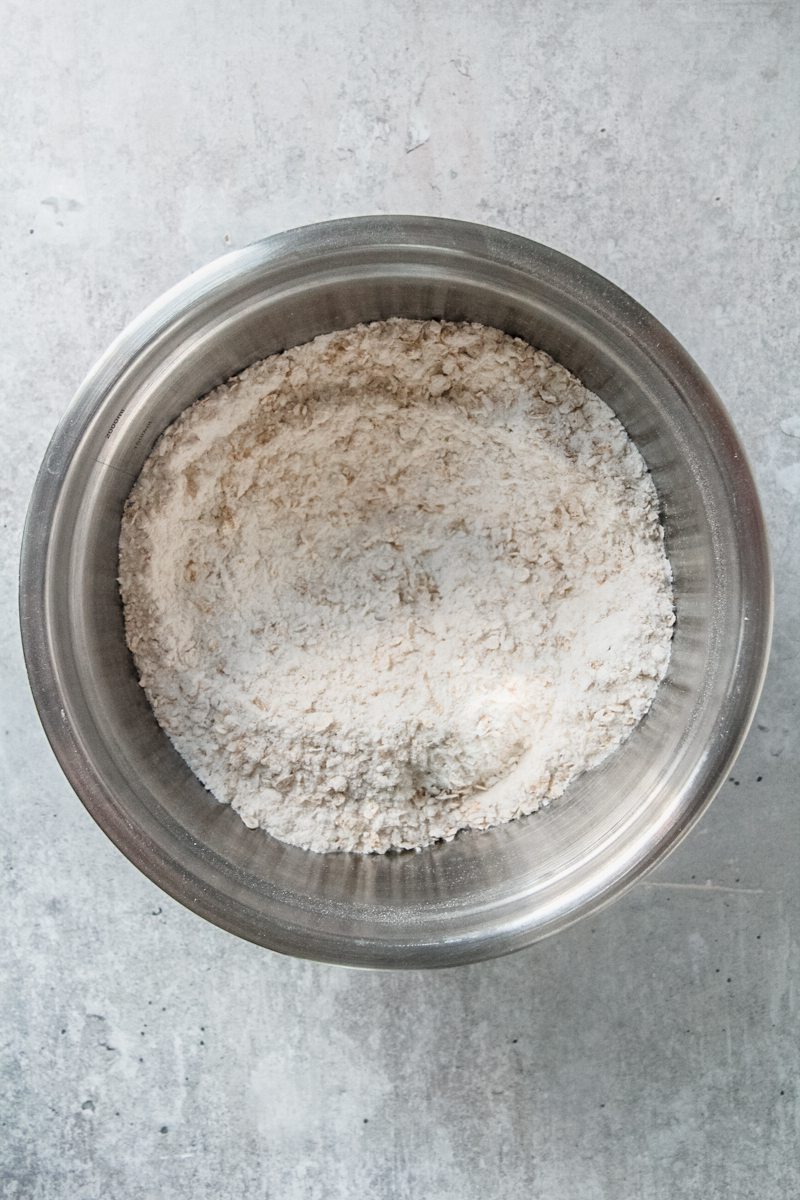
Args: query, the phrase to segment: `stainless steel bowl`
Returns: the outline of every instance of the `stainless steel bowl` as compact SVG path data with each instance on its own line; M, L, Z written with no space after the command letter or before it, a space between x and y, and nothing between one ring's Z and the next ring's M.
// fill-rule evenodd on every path
M351 965L382 967L444 966L506 953L558 930L618 895L676 844L704 809L726 777L751 720L763 680L771 628L771 577L764 523L750 470L725 410L701 371L662 326L628 296L583 266L546 247L491 228L419 217L374 217L326 223L276 236L219 259L161 297L117 339L85 381L50 444L34 489L24 536L21 575L21 622L31 685L46 733L71 784L97 822L128 858L174 898L231 932L277 951ZM495 830L460 834L454 842L391 856L315 855L246 829L232 809L215 802L186 767L156 723L141 690L125 643L117 582L117 546L122 504L158 434L193 400L257 359L331 330L391 316L479 321L503 329L547 350L611 405L637 443L657 484L675 580L677 620L670 672L647 719L603 766L580 779L549 809Z

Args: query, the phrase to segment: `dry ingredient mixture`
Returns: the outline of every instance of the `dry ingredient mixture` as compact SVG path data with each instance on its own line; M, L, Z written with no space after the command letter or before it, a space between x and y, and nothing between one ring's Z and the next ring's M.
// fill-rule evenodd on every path
M120 582L129 644L155 715L189 765L219 801L231 803L246 824L315 851L418 848L468 827L483 829L539 809L620 744L648 709L668 663L673 620L671 582L653 485L641 456L608 406L546 354L497 330L477 325L396 319L331 334L257 363L189 408L162 436L142 470L125 508L120 543Z

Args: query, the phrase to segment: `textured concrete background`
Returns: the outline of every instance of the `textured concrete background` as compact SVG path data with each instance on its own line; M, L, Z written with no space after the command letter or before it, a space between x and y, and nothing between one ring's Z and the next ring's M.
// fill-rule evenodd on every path
M0 1195L36 1200L255 1197L332 1200L343 1197L561 1200L790 1197L800 1194L798 1155L800 845L798 719L800 428L797 362L799 6L729 0L432 3L232 0L3 0L1 362L4 447L0 482L3 837ZM27 692L16 627L15 572L24 506L49 435L84 372L118 329L161 290L227 247L306 221L367 211L431 212L496 223L559 247L610 277L657 314L701 362L729 405L754 462L774 540L778 612L773 664L758 720L732 778L693 835L655 874L599 917L517 957L440 974L371 975L289 961L237 941L167 900L104 839L63 780L43 739Z

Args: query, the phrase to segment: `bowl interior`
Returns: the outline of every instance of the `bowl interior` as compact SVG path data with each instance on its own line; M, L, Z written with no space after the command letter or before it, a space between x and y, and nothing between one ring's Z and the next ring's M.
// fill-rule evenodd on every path
M119 340L89 379L49 452L51 481L39 485L39 553L42 560L39 619L48 632L38 655L27 647L35 691L51 687L50 710L42 714L63 765L89 810L128 856L168 891L218 924L275 949L358 965L438 965L510 950L562 925L612 896L675 842L722 780L751 714L764 660L769 589L751 579L744 561L750 544L750 569L768 576L757 498L730 425L700 373L664 331L627 297L575 263L531 243L466 226L452 234L413 223L378 238L374 228L304 231L228 256L167 295ZM529 818L412 853L374 857L311 854L245 828L233 810L214 802L181 760L151 715L125 643L117 580L117 545L122 505L154 441L187 404L257 359L331 330L392 316L481 321L529 340L569 368L616 411L650 466L659 493L675 584L677 619L670 669L648 717L605 765L577 780L557 804Z

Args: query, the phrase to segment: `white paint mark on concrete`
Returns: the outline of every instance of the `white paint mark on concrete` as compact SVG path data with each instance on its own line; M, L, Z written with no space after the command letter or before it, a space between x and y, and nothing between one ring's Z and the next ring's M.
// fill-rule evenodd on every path
M792 495L796 496L800 496L800 462L796 462L778 471L776 477L778 482L781 487Z
M405 148L405 153L409 154L423 146L430 140L431 133L423 118L419 116L412 116L407 134Z

